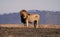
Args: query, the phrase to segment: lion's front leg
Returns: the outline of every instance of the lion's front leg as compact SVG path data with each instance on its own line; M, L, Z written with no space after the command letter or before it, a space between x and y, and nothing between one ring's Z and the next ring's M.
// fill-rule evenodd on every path
M27 18L26 22L27 28L28 26L28 20Z
M38 22L37 20L37 24L36 28L38 28Z

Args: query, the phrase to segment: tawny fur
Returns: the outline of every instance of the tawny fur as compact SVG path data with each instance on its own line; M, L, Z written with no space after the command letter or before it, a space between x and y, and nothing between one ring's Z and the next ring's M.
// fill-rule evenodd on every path
M25 10L20 11L20 14L24 16L22 17L27 21L25 21L28 28L28 23L30 22L34 23L34 21L37 21L37 25L36 25L38 28L38 24L40 17L40 15L38 14L27 14L29 13Z

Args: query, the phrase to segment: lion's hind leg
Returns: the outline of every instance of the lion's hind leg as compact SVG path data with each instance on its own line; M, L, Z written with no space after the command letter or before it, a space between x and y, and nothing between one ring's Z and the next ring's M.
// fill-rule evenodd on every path
M34 23L34 28L36 28L37 24L37 20L35 20Z

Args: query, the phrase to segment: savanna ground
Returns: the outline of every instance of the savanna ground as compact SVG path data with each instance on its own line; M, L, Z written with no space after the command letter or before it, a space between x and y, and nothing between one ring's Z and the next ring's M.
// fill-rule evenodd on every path
M28 28L23 26L24 25L21 25L17 24L19 25L15 24L0 24L0 37L60 37L60 25L50 25L52 24L46 25L39 25L39 27L35 29L33 26L29 25L29 27Z

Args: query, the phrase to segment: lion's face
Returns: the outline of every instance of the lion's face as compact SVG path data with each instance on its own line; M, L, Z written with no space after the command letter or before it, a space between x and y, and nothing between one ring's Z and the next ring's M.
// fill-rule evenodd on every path
M21 10L20 13L21 18L21 22L25 24L26 22L26 20L28 16L28 12L25 10Z
M21 15L23 18L27 18L28 15L27 12L22 12Z
M20 14L24 17L22 18L27 18L28 15L27 12L22 12L22 14Z
M20 13L23 18L27 18L28 14L29 13L25 10L21 10Z

